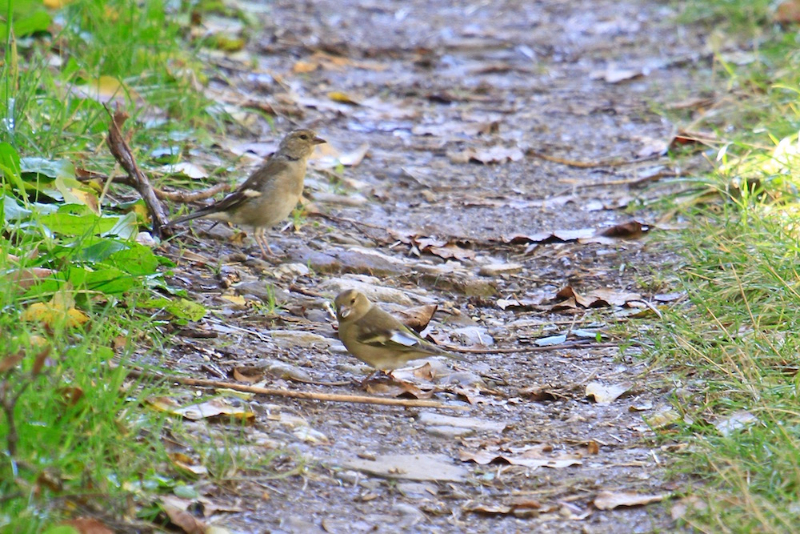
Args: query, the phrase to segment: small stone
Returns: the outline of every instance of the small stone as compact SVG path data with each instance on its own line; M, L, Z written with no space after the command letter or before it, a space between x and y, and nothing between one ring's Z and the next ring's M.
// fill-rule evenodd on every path
M335 473L334 477L337 479L347 483L355 485L362 477L360 473L352 470L343 470Z
M467 436L475 433L475 430L470 428L462 428L450 426L431 426L424 429L429 434L445 438L455 438Z
M328 347L337 342L335 340L318 335L310 332L287 330L275 330L266 332L265 333L271 336L276 343L280 346L287 347L291 347L302 346L307 347L316 345Z
M492 264L482 265L479 271L479 275L490 277L496 277L504 275L519 273L523 269L523 265L515 263L490 263Z
M404 497L415 500L428 499L437 494L438 490L435 484L419 482L398 482L396 488Z
M310 273L310 269L305 264L299 263L289 263L285 264L282 264L272 272L277 278L294 278L302 276L306 276Z

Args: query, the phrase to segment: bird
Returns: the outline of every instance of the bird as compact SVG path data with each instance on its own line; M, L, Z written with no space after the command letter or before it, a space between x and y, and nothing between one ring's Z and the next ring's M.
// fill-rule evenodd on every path
M374 304L362 293L356 290L351 289L343 291L337 295L334 302L338 324L338 336L349 352L357 358L377 370L386 373L402 367L409 361L435 356L442 356L461 361L467 361L462 357L449 353L424 340L390 314Z
M288 133L282 140L277 151L244 182L233 192L221 200L191 213L176 218L169 222L168 226L176 225L198 218L205 218L247 226L254 228L254 237L265 259L272 253L265 235L266 229L285 219L291 213L302 195L307 162L314 150L315 146L327 142L310 129L297 129Z

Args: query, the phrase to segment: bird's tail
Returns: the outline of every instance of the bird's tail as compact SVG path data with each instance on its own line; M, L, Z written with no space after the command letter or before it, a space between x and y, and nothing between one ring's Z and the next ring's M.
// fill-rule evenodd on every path
M168 222L167 226L172 226L183 223L188 221L207 216L214 212L216 210L210 209L214 206L210 206L206 208L202 208L198 210L178 217Z

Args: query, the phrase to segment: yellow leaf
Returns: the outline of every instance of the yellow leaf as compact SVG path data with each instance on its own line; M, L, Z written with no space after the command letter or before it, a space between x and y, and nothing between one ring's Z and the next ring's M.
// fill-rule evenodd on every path
M103 75L98 78L93 80L89 80L86 84L73 86L72 92L84 98L88 98L102 102L108 102L114 99L123 99L129 96L134 99L139 97L132 89L127 88L123 82L113 76Z
M51 327L63 321L64 325L70 328L82 325L89 321L89 317L81 311L74 308L74 300L70 294L64 291L55 294L49 303L35 303L31 305L22 313L21 318L24 321L36 321L44 323Z
M244 297L239 295L223 295L222 298L232 303L242 307L246 306L246 301Z
M43 3L45 7L52 9L59 9L71 3L71 0L44 0Z
M353 105L360 105L359 101L346 93L338 91L328 92L328 96L332 101Z

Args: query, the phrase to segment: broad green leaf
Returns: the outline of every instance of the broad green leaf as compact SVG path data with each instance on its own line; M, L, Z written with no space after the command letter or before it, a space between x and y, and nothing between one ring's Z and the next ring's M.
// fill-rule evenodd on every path
M21 177L20 166L20 158L15 148L7 142L0 142L0 169L6 181L12 183L17 189L21 196L25 197L26 187Z
M3 195L3 221L13 221L25 219L31 215L32 211L24 208L20 205L14 197L7 195Z
M125 250L129 247L126 244L112 239L102 239L97 242L82 248L76 258L79 261L85 261L95 263L99 263L105 260L115 253Z
M138 231L137 219L135 213L128 213L122 216L116 217L105 216L104 219L117 219L116 223L109 230L102 232L102 236L117 236L122 239L127 240L137 235Z
M198 321L204 317L206 313L206 309L200 304L190 300L184 299L169 300L165 298L152 299L139 304L142 308L158 308L163 309L177 318L181 319L185 319L193 321Z
M145 246L132 242L126 250L121 250L112 254L104 263L113 266L134 276L144 276L156 273L160 262L152 250Z
M74 165L68 160L52 160L36 157L24 157L20 159L20 169L22 173L35 173L44 175L54 179L59 177L68 178L75 178L75 172Z
M100 217L91 213L84 215L76 215L69 213L58 212L40 217L40 222L55 233L66 235L75 235L100 234L107 233L119 223L119 217Z

